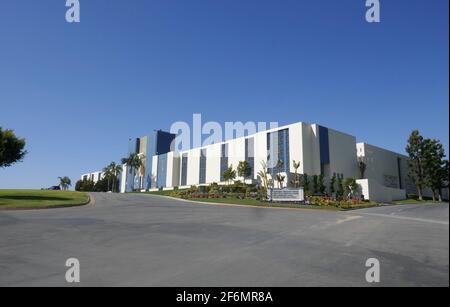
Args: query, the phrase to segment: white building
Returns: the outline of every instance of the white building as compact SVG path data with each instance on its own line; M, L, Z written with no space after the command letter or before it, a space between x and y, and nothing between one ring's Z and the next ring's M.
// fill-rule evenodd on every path
M82 174L80 179L83 180L90 180L94 182L95 183L100 180L104 177L104 173L101 171L94 171L94 172Z
M343 178L355 177L360 187L359 192L367 199L382 202L405 199L407 194L416 194L416 188L408 177L407 157L400 154L365 143L356 143L356 137L316 124L297 123L258 132L251 135L184 151L173 151L175 135L159 130L155 131L147 136L129 140L128 154L136 153L145 157L143 165L139 170L130 170L124 164L119 184L121 193L137 190L141 191L162 189L187 188L193 185L226 184L223 174L231 166L235 171L240 161L247 161L252 169L251 174L248 178L235 178L241 181L257 183L261 182L258 174L265 166L272 180L279 172L285 177L283 187L289 186L295 172L311 176L324 175L326 186L333 175ZM83 174L81 178L92 179L95 183L103 176L102 172ZM358 163L361 159L367 166L362 178ZM292 161L300 162L300 166L296 171ZM425 189L424 196L431 196L431 190ZM443 197L448 199L448 188L443 193Z
M235 180L259 182L258 173L266 163L270 174L280 173L285 176L284 186L289 186L295 170L292 161L300 161L299 174L318 175L323 174L327 182L333 174L346 178L351 177L360 178L360 172L358 166L358 159L363 159L367 166L363 179L357 181L360 186L360 192L366 199L387 202L406 198L406 194L415 194L416 190L413 184L408 180L407 157L399 154L364 143L356 143L356 137L315 124L300 123L297 123L260 132L256 134L181 152L170 152L152 157L151 182L151 190L160 189L186 188L192 185L208 185L214 183L225 184L223 174L226 169L231 166L236 170L240 161L246 160L252 168L252 175L248 178L237 178ZM281 160L283 165L276 165Z

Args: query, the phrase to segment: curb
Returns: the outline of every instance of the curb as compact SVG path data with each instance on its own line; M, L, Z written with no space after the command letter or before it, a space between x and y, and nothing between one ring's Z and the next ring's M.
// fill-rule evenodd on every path
M183 199L170 196L150 194L143 194L146 195L161 197L175 200L190 203L192 204L205 205L221 206L236 207L250 208L265 209L277 209L281 210L302 211L307 211L318 212L316 211L325 212L345 212L342 210L330 210L322 209L300 208L278 207L263 206L251 205L238 204L224 203L206 202L191 200Z

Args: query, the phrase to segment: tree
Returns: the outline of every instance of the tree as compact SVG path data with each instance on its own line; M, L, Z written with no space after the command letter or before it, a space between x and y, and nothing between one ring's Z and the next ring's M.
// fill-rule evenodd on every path
M122 167L121 165L117 165L115 162L111 162L108 166L103 169L104 174L105 173L104 177L107 178L108 184L108 191L111 186L111 191L114 192L117 184L117 178L120 174L122 171Z
M312 180L313 188L313 194L315 194L319 193L319 182L318 177L317 175L313 175L313 182Z
M267 197L267 192L269 188L269 181L268 176L267 165L265 161L261 161L261 169L258 173L258 175L261 179L263 188L264 196L265 197Z
M225 181L229 184L236 178L236 171L234 170L232 165L230 165L230 167L226 170L224 171L223 176Z
M91 192L94 191L94 185L95 185L93 181L89 179L82 179L84 180L79 180L76 182L75 189L77 191Z
M325 175L321 174L318 179L319 189L320 194L324 195L325 193L326 188L325 185L324 180L324 176Z
M441 192L440 192L448 177L448 173L446 173L446 169L445 152L442 144L437 140L425 139L423 147L423 160L424 180L427 186L429 186L432 190L433 201L437 200L436 199L436 194L438 194L441 200Z
M136 153L131 153L127 158L123 158L122 160L122 164L126 164L128 167L130 176L132 175L134 171L139 172L137 171L141 170L141 175L144 171L143 170L143 161L142 161L145 157ZM133 181L132 185L134 190L134 179L133 177Z
M302 184L304 191L305 195L309 193L310 189L310 184L309 177L307 173L304 173L302 177Z
M408 164L409 168L408 176L413 182L416 186L419 200L423 200L423 188L425 184L424 163L424 147L425 143L424 139L420 134L418 130L414 130L409 137L407 146L406 151L409 156Z
M338 198L342 198L344 195L345 190L344 189L343 177L342 175L338 175L337 178L337 186L336 197Z
M285 179L285 176L280 173L278 173L275 178L278 183L280 189L284 188L283 187L283 183Z
M329 190L330 196L334 197L333 196L333 194L334 194L336 190L335 191L336 178L336 174L334 173L330 180L329 186Z
M65 176L63 177L58 177L58 178L60 182L59 184L62 190L67 190L71 185L71 181L69 177Z
M356 178L346 178L343 184L345 193L347 194L347 198L351 199L354 197L356 190L357 192L358 185L355 179Z
M100 179L94 184L93 189L94 192L106 192L109 190L110 186L110 180L106 177L104 177Z
M298 174L298 170L300 166L300 161L296 162L297 161L293 160L293 166L295 171L294 172L294 177L292 181L293 184L295 188L298 188L300 185L300 175Z
M252 172L252 169L248 161L244 160L239 162L237 169L238 176L242 177L245 179L251 176Z
M17 138L13 131L14 130L5 130L4 132L0 126L0 168L8 167L18 162L22 161L27 152L24 148L25 146L25 140L23 139Z
M359 157L358 160L358 167L360 178L360 179L364 179L365 175L365 173L367 166L363 157Z

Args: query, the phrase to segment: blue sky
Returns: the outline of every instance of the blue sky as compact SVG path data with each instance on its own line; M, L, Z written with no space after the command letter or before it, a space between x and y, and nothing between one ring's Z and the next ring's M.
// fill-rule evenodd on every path
M24 162L0 171L0 188L38 188L58 183L56 177L66 175L76 181L81 173L97 169L126 155L128 137L144 135L154 129L168 129L174 121L191 121L193 113L202 113L203 121L277 121L284 124L300 121L318 123L357 136L358 140L404 153L405 140L412 129L419 129L425 136L441 139L448 152L449 102L448 0L381 0L381 24L370 24L365 22L365 0L191 0L187 1L163 0L81 0L81 24L65 23L65 0L2 0L0 14L0 126L14 129L19 136L26 138L29 153Z

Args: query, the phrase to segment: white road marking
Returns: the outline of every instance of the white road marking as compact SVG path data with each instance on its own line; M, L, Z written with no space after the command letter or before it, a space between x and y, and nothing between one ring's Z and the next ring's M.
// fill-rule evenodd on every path
M428 219L418 218L402 216L393 215L391 212L391 214L387 214L367 213L363 213L359 212L358 214L371 216L384 217L395 219L403 220L407 220L421 222L437 224L445 225L449 226L449 222L447 221L443 221Z

